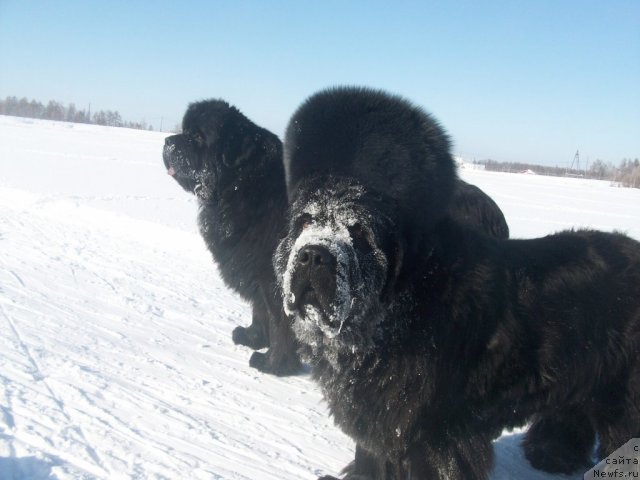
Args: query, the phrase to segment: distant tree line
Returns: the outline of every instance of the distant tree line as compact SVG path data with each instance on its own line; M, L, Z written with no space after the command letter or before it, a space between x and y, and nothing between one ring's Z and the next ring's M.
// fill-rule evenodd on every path
M617 177L613 180L620 182L623 186L635 188L640 188L640 160L636 157L634 160L628 159L623 159L616 173Z
M532 164L513 162L499 162L492 160L485 160L473 162L484 165L485 170L516 173L525 172L529 170L539 175L580 177L612 181L620 184L625 187L640 188L640 160L637 158L633 160L629 159L623 159L617 167L609 162L605 162L599 159L593 162L586 170L568 169L568 168L544 166Z
M119 111L101 110L91 113L90 111L77 108L73 102L66 106L58 101L49 101L46 105L38 101L28 99L24 97L20 99L14 96L8 96L4 100L0 99L0 115L4 115L42 119L63 121L119 127L147 130L153 130L153 127L144 121L140 122L123 121Z

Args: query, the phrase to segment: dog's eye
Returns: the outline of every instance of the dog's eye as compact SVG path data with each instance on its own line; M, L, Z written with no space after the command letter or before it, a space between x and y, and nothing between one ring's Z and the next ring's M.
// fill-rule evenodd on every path
M348 228L351 238L353 242L353 246L356 248L365 250L370 248L369 244L371 239L370 236L370 232L364 228L361 224L357 223L349 227Z
M195 132L191 137L194 143L196 143L197 146L200 147L204 146L205 142L204 136L199 132Z
M311 226L313 222L312 215L306 213L302 215L296 220L296 226L298 230L304 230Z
M361 225L361 224L357 223L348 228L350 233L353 238L360 238L364 237L365 234Z

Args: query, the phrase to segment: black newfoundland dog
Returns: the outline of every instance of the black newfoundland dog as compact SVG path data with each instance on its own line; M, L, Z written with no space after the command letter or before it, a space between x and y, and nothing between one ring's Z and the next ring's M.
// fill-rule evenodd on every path
M266 353L254 352L249 364L267 374L286 375L298 372L301 367L294 335L289 322L282 311L282 300L278 290L272 265L272 257L286 222L287 199L282 160L282 143L274 134L254 124L235 108L220 99L191 104L184 115L182 127L184 133L166 138L163 156L168 173L187 191L197 195L200 207L198 219L200 231L219 268L223 281L252 304L252 322L250 328L238 327L233 331L233 342L257 349L270 347Z
M569 472L588 467L596 433L599 437L599 456L607 455L640 432L640 244L624 235L585 230L568 231L533 240L505 240L493 238L465 226L453 215L446 215L457 181L446 134L429 115L399 97L368 89L338 88L321 92L308 99L292 117L285 139L285 170L291 211L288 235L279 246L274 259L283 290L284 308L293 320L293 328L338 426L357 442L355 461L345 469L345 479L485 479L492 466L492 441L505 429L533 421L523 446L532 466L551 472Z
M289 321L282 311L282 301L273 272L272 257L277 244L286 231L287 196L282 158L282 143L273 133L256 125L224 100L209 100L190 105L183 119L183 133L166 138L163 157L168 173L187 191L196 194L200 203L199 223L201 233L218 266L224 281L253 305L252 325L248 328L238 327L233 332L233 342L257 349L270 347L266 354L254 352L249 363L263 372L284 375L298 372L300 368L297 346ZM502 212L494 202L477 187L459 181L456 185L452 214L467 224L501 238L508 238L508 228Z

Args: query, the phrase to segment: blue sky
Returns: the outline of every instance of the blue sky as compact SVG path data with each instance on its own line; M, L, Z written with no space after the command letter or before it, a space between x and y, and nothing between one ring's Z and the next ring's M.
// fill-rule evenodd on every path
M165 129L179 122L188 102L217 96L235 104L251 119L281 136L289 117L300 102L317 89L338 84L365 85L400 93L434 114L451 134L455 153L474 158L567 165L579 148L582 161L600 159L617 163L624 157L640 158L640 1L630 0L448 2L414 1L184 1L50 1L0 0L0 97L15 95L46 101L53 99L83 107L118 110L126 120L146 120L158 127L162 116Z

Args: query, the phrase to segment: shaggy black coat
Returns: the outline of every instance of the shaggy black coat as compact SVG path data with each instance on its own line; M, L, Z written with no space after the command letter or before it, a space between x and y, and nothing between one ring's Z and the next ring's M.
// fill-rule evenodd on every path
M233 333L233 341L256 349L270 347L266 353L254 352L250 360L252 366L266 373L286 375L298 372L301 367L296 344L288 319L283 315L281 296L277 288L272 265L272 255L284 229L287 201L282 160L282 143L274 134L256 125L239 112L236 108L221 100L211 100L191 104L184 116L181 134L168 137L165 141L163 157L167 170L185 190L196 195L200 206L198 218L201 235L212 254L224 281L252 305L252 323L249 328L237 327Z
M257 349L271 347L266 354L255 352L249 363L263 372L285 375L297 372L300 367L296 343L287 318L283 315L281 295L277 289L271 261L278 239L285 234L287 202L282 159L282 143L275 134L254 124L234 107L222 100L210 100L191 104L183 119L183 133L166 138L163 158L167 170L186 191L196 194L200 203L199 224L201 233L218 266L224 282L252 304L252 323L249 328L237 327L233 332L233 342ZM460 180L456 184L452 213L464 223L500 238L508 238L508 227L500 208L481 189Z
M285 310L292 318L303 356L313 364L313 378L319 383L337 425L357 443L355 461L345 469L345 480L486 479L492 465L492 441L505 428L532 422L523 447L532 466L552 472L568 472L587 467L597 432L602 458L640 432L640 243L623 235L584 230L563 232L534 240L505 240L488 237L446 214L455 186L455 172L446 135L431 117L401 98L366 89L340 88L316 93L292 117L285 142L285 164L291 207L289 232L278 248L275 261L282 284Z

